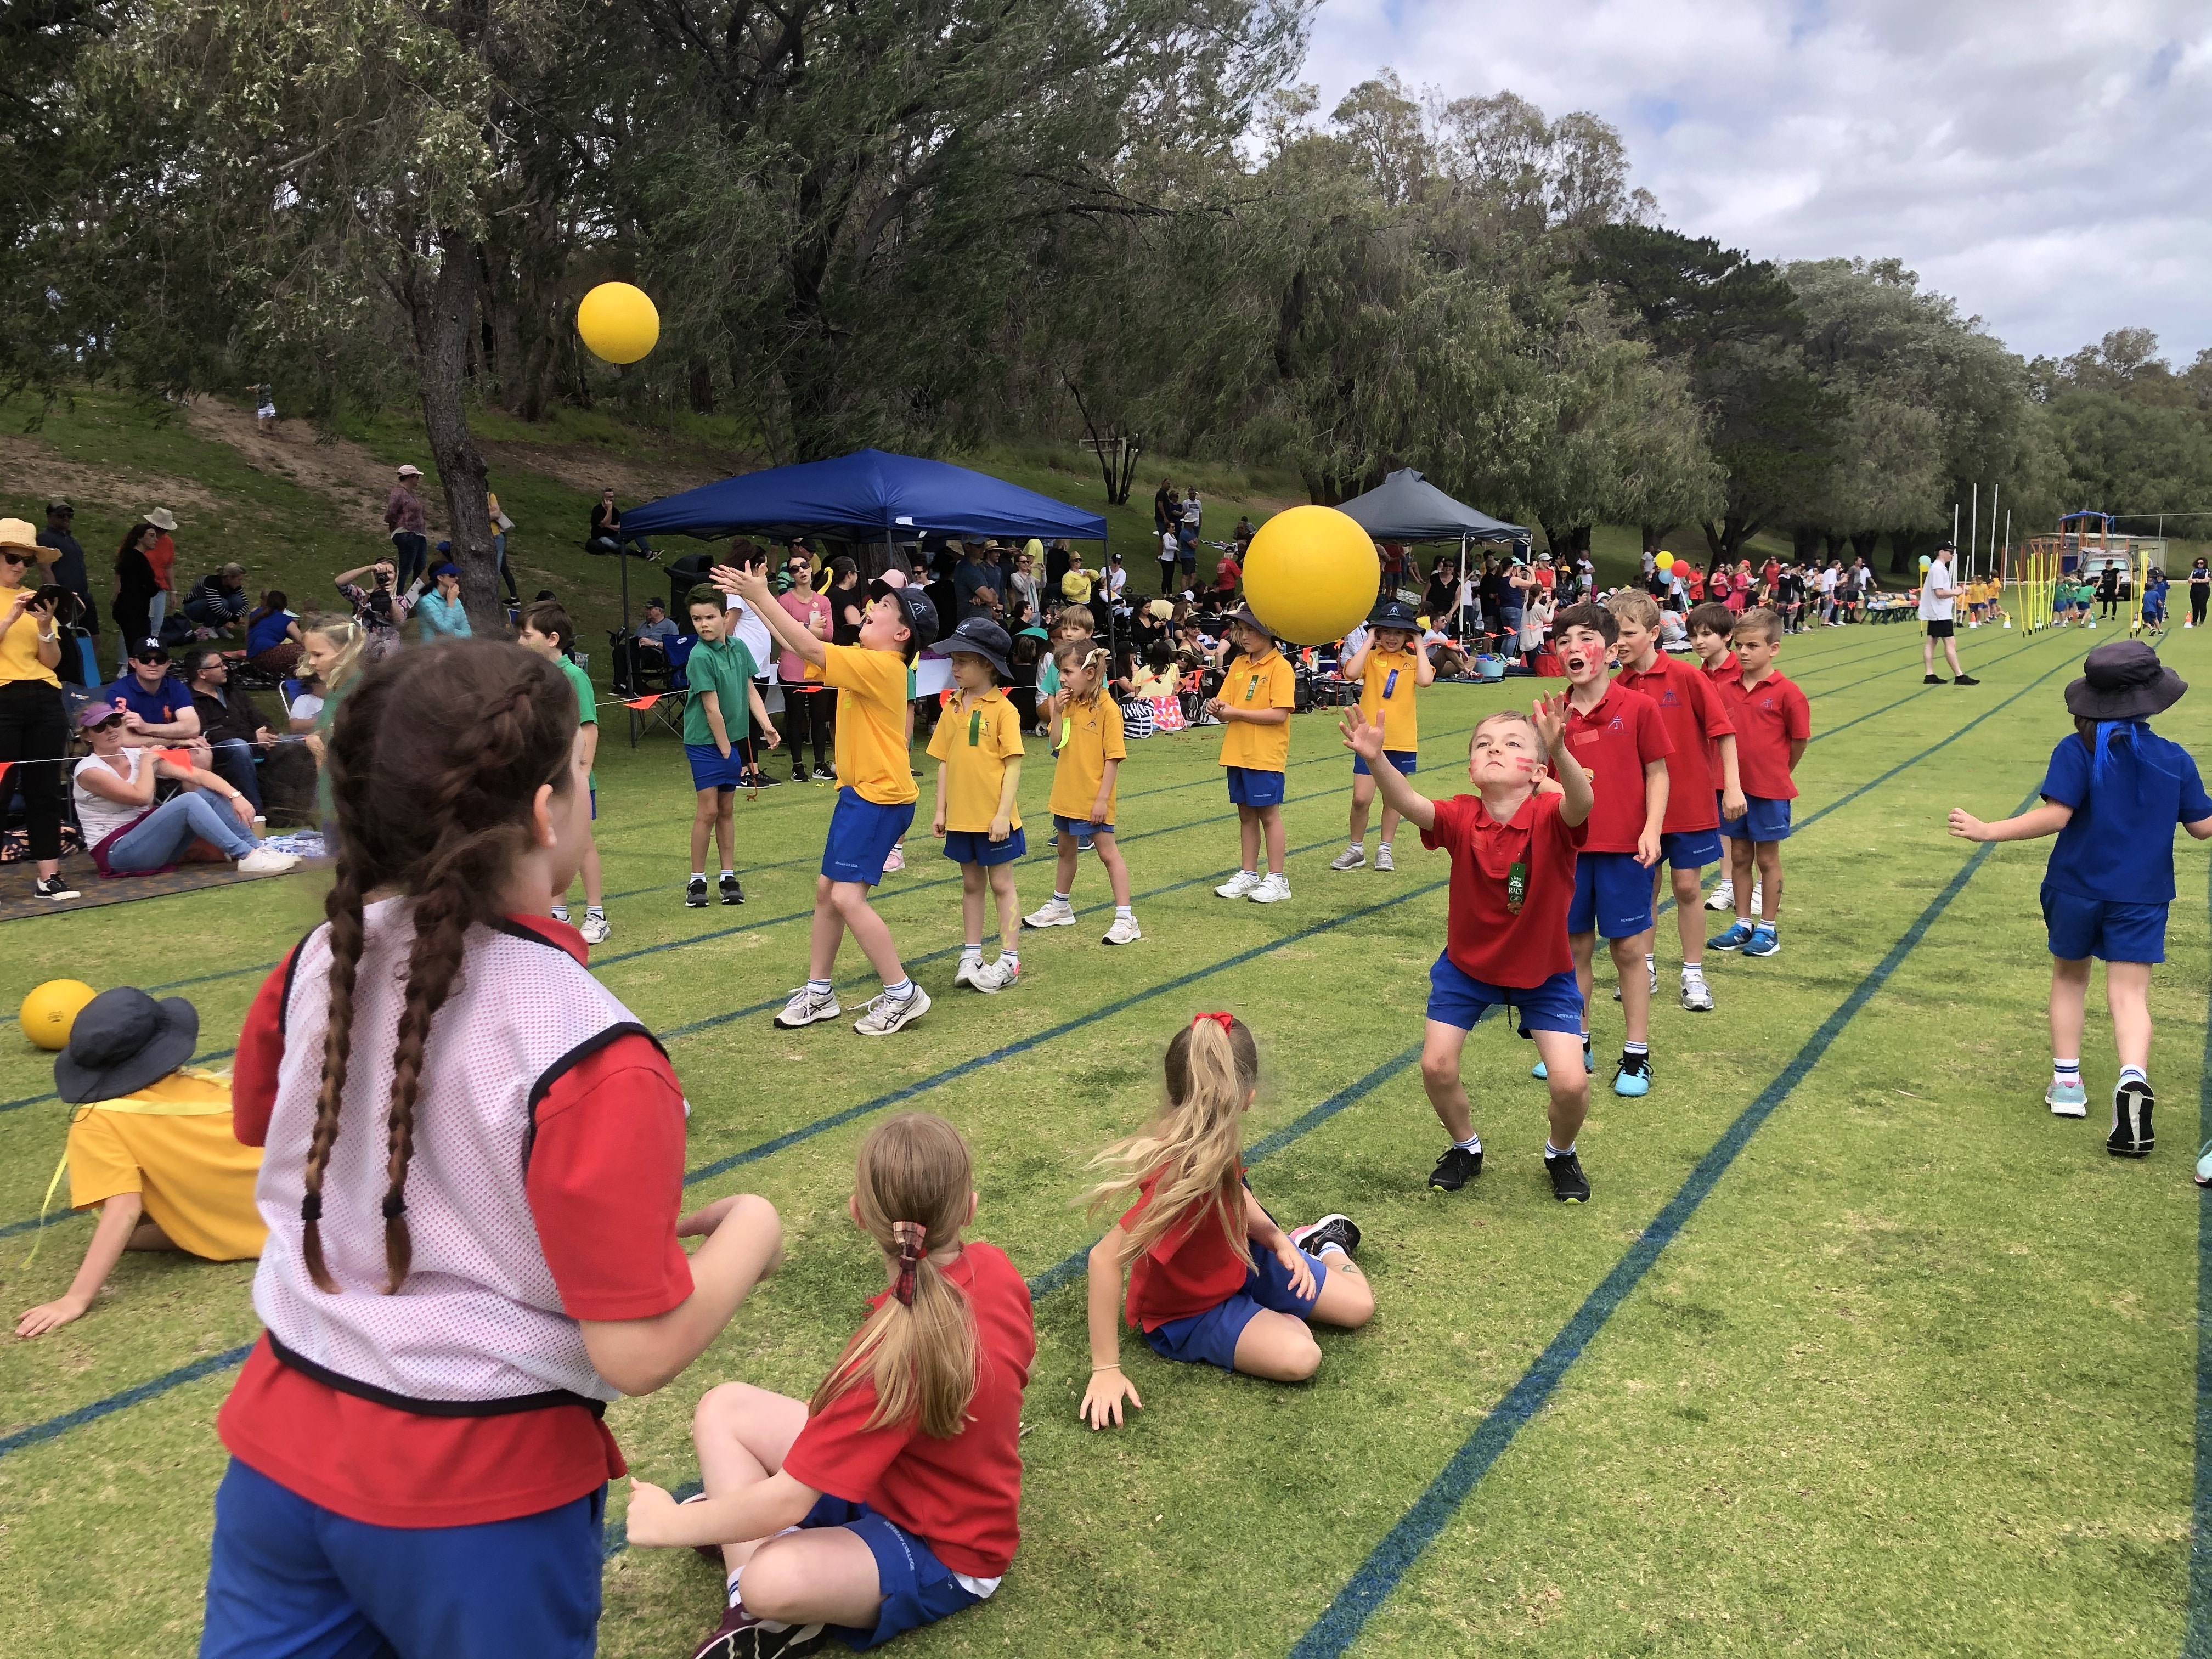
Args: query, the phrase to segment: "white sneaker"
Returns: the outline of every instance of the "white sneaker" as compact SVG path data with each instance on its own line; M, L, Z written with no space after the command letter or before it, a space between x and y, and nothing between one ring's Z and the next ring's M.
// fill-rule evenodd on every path
M1705 908L1711 911L1729 911L1734 909L1734 891L1731 879L1723 878L1705 902Z
M605 942L611 934L611 924L604 915L595 915L587 912L579 927L580 934L587 944L595 945Z
M1261 884L1261 876L1251 871L1239 871L1227 882L1214 889L1215 896L1232 899L1249 896Z
M955 988L984 988L977 982L986 969L980 954L969 955L963 954L956 969L953 982Z
M1715 1005L1710 988L1703 976L1693 979L1685 977L1681 981L1680 1000L1683 1009L1693 1012L1711 1012Z
M1379 846L1374 861L1374 867L1376 871L1387 872L1395 871L1393 850L1389 845Z
M1024 917L1023 926L1035 929L1074 925L1077 918L1071 903L1051 898L1037 910Z
M1647 961L1648 984L1647 990L1650 996L1656 997L1658 990L1659 978L1655 961Z
M1018 981L1021 968L1018 960L1007 958L1002 955L999 959L980 969L970 981L975 989L987 994L994 993L1012 988Z
M236 870L242 874L255 875L283 873L296 868L302 861L297 855L278 852L264 846L256 848L236 861Z
M1128 917L1116 917L1112 926L1101 941L1109 945L1127 945L1140 940L1144 935L1133 915Z
M1367 861L1364 847L1349 847L1329 862L1328 869L1341 872L1355 870L1364 866Z
M1280 873L1270 873L1258 882L1247 896L1251 902L1271 903L1291 898L1291 890L1285 876Z
M882 993L870 1001L861 1018L854 1023L854 1031L866 1036L889 1035L921 1018L932 1006L927 994L916 985L911 995L901 1001Z
M792 994L785 1008L775 1018L774 1024L781 1029L796 1029L818 1021L838 1017L843 1012L833 991L817 996L807 985L802 984Z

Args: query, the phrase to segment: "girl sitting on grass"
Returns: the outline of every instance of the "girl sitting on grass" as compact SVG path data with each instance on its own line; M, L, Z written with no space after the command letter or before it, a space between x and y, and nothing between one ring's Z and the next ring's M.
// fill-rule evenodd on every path
M967 1145L944 1119L920 1112L890 1119L862 1142L848 1213L879 1249L888 1287L872 1300L871 1316L810 1402L736 1382L714 1388L700 1401L693 1430L705 1493L680 1505L660 1487L635 1480L626 1525L633 1545L718 1547L727 1571L726 1613L695 1659L763 1659L810 1650L830 1626L852 1648L868 1648L957 1612L994 1593L1018 1546L1020 1411L1036 1342L1028 1286L1005 1255L989 1243L962 1241L976 1206Z
M1372 1291L1348 1254L1359 1243L1359 1229L1336 1213L1286 1235L1243 1182L1239 1126L1256 1092L1259 1067L1255 1041L1246 1026L1228 1013L1202 1013L1170 1041L1165 1057L1167 1108L1150 1127L1106 1149L1095 1163L1121 1165L1125 1172L1091 1194L1093 1207L1137 1199L1090 1253L1088 1320L1093 1367L1079 1413L1094 1430L1122 1422L1122 1401L1142 1405L1120 1364L1115 1314L1127 1267L1127 1316L1160 1356L1283 1382L1301 1382L1315 1374L1322 1357L1308 1322L1356 1328L1374 1312Z

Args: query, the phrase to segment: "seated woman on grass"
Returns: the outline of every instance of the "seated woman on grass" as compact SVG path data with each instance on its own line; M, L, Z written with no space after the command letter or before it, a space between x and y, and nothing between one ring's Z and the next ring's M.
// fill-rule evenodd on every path
M127 745L124 714L110 704L94 702L83 709L78 721L94 751L76 765L72 786L77 815L90 855L103 875L116 876L161 871L180 861L196 839L204 839L234 860L240 874L275 874L294 869L300 859L264 847L253 830L255 811L244 794L211 771L172 762L162 750ZM155 805L155 793L158 777L173 778L183 786L179 793Z

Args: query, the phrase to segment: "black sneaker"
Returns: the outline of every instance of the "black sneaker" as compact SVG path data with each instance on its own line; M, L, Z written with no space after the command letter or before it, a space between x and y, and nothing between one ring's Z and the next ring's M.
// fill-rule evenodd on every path
M837 775L834 769L818 765L812 770L812 781L836 782Z
M754 1647L750 1650L750 1659L797 1659L798 1656L814 1653L823 1645L826 1634L825 1627L818 1623L802 1626L793 1626L777 1632L756 1628Z
M77 899L81 896L80 892L70 886L58 872L54 876L38 878L35 886L36 896L57 902Z
M704 876L692 878L687 882L684 902L687 908L705 908L708 902L708 886Z
M1981 683L1972 676L1962 674L1955 677L1952 683L1954 686L1977 686Z
M783 781L767 774L763 771L756 769L750 780L750 787L757 788L778 787Z
M2128 1079L2115 1090L2113 1106L2113 1127L2107 1139L2107 1152L2115 1157L2138 1158L2148 1155L2155 1146L2153 1128L2154 1094L2149 1084Z
M738 878L732 873L725 873L720 878L719 886L720 902L725 905L739 905L745 902Z
M1308 1255L1318 1256L1325 1247L1334 1244L1349 1255L1357 1249L1361 1238L1360 1230L1349 1218L1340 1213L1331 1213L1304 1227L1293 1229L1289 1235L1295 1246Z
M1942 677L1932 673L1926 673L1923 678L1923 684L1931 685L1942 684Z
M1458 1191L1480 1174L1483 1155L1480 1148L1468 1150L1453 1144L1437 1160L1426 1183L1431 1188L1448 1191Z
M1544 1159L1546 1170L1551 1180L1555 1198L1561 1202L1579 1203L1589 1201L1591 1189L1574 1151L1555 1155L1547 1153Z

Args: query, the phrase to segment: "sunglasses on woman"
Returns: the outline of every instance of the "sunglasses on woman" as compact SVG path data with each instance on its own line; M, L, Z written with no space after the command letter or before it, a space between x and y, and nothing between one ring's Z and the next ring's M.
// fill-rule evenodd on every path
M18 567L27 566L34 562L36 555L12 549L0 549L0 560Z

